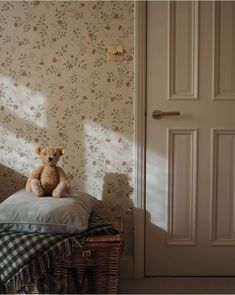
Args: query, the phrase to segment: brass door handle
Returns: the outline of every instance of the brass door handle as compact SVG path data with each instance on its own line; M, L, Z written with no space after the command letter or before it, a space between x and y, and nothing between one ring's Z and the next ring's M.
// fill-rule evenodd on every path
M179 116L180 114L180 112L174 111L170 112L172 111L168 112L163 112L159 110L154 110L152 114L152 117L157 120L163 118L161 117L174 116Z

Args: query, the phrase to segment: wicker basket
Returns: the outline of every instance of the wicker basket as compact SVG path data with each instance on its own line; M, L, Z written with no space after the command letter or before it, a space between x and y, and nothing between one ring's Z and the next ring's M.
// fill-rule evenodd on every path
M86 238L86 243L82 248L74 246L71 255L67 256L64 261L57 261L54 268L42 274L42 277L37 282L28 284L22 288L21 292L32 294L77 294L81 293L90 294L115 294L119 292L120 260L122 250L123 242L121 234L116 235L98 236L90 236ZM122 230L121 218L114 217L108 221L120 230Z

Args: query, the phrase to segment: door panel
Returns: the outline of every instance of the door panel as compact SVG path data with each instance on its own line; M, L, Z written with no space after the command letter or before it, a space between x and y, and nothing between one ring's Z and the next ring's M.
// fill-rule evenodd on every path
M168 71L169 77L168 89L169 93L169 99L172 100L176 99L185 100L197 99L198 77L198 2L189 2L177 1L168 3L168 11L169 25L168 34L169 38L168 43L168 63L169 67Z
M235 275L235 183L235 107L234 103L235 91L235 2L212 2L208 1L196 2L191 1L155 2L148 1L147 6L148 10L147 27L147 132L146 155L146 248L145 267L146 275ZM157 120L152 117L153 110L170 111L180 111L180 116L168 116Z
M220 100L235 100L235 74L234 70L235 66L235 5L234 0L230 2L224 2L226 3L217 2L213 3L213 52L214 56L213 63L213 99Z
M167 245L195 245L196 231L196 193L197 171L197 130L193 129L168 129L168 137L167 144L168 156L168 189L169 203L168 218Z
M235 165L235 134L234 130L213 130L212 133L212 181L212 245L235 245L235 214L234 210L235 202L235 181L234 177Z

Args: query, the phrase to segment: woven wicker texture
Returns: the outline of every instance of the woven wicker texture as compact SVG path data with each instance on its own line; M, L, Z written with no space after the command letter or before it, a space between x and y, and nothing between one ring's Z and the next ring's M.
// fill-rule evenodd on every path
M116 294L119 292L120 260L123 246L123 242L121 234L116 235L98 236L90 236L86 238L86 243L82 248L78 246L74 246L71 255L67 256L63 261L57 261L53 268L45 272L37 282L28 284L22 288L20 293L35 294L77 294L81 293L86 294ZM113 217L106 220L114 225L121 233L122 229L122 222L121 218Z

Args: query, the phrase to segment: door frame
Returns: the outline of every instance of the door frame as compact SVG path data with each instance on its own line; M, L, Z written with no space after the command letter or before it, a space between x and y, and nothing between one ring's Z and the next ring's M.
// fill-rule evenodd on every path
M139 279L144 278L145 272L145 198L145 167L146 145L146 81L147 75L146 68L147 62L146 64L147 55L146 51L147 47L147 22L147 1L134 1L135 15L134 34L135 38L134 42L135 50L135 64L134 68L135 78L135 107L134 111L135 119L135 175L134 185L135 189L134 196L134 271L134 278Z

